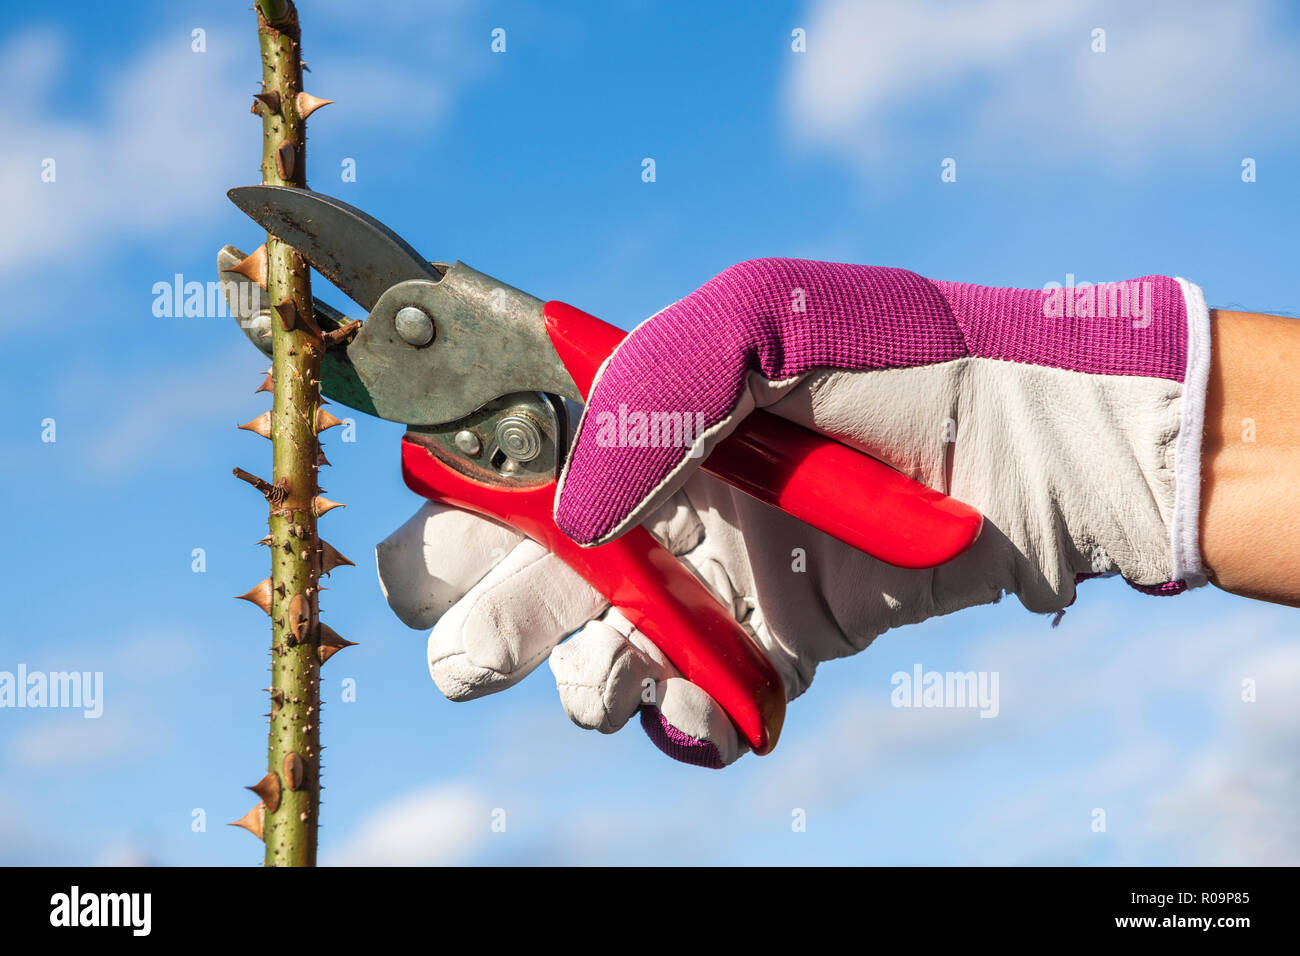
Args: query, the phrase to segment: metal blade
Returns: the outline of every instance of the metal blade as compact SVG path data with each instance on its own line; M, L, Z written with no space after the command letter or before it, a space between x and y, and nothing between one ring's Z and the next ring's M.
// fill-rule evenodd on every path
M442 274L397 235L374 218L340 200L313 191L289 187L262 185L232 188L227 194L233 203L273 235L297 249L313 267L364 308L371 310L387 288L410 279L440 280Z

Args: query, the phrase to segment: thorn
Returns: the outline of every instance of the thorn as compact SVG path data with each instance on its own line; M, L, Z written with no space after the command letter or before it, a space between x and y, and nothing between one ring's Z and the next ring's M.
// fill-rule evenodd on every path
M267 281L267 254L266 245L262 244L239 263L227 271L241 274L265 289Z
M298 791L302 786L306 768L305 762L297 752L291 752L285 756L283 763L283 769L284 785L291 791Z
M269 615L271 611L271 578L268 577L260 582L245 594L237 596L237 599L246 600L256 605Z
M271 412L267 411L256 418L238 427L243 430L249 430L265 438L270 439L271 435Z
M261 539L254 544L258 545L264 545L269 547L272 542L272 535L269 533Z
M275 718L279 709L283 706L284 696L283 691L278 691L271 692L271 719Z
M263 830L265 806L260 802L238 820L227 825L242 827L252 833L260 839L264 839Z
M317 467L330 466L331 464L325 455L322 448L318 446L317 453L317 463L316 461Z
M341 649L350 646L356 646L357 643L344 639L328 626L323 623L319 625L320 631L318 650L319 661L322 665Z
M296 326L298 313L296 304L291 297L286 296L279 304L275 305L275 311L278 313L282 330L286 332L292 331Z
M254 394L261 392L273 392L274 382L271 373L268 371L262 384L256 389Z
M277 170L281 178L286 181L291 181L293 176L296 154L295 146L290 141L284 141L278 148L276 152L276 162Z
M337 507L347 507L344 504L332 501L322 496L315 496L312 501L312 510L314 515L319 517L327 513Z
M330 105L336 101L318 98L305 92L299 92L296 96L295 100L298 112L301 119L305 119L318 109L326 105Z
M273 813L279 808L281 797L281 783L278 775L273 771L267 773L257 784L246 788L259 796L266 809Z
M310 621L310 607L302 594L295 594L291 600L289 607L288 626L296 644L304 639L306 627Z
M315 429L318 434L335 426L345 424L342 420L338 418L324 408L318 407L315 413Z
M301 327L318 340L324 339L319 327L310 315L305 316L299 310L291 296L286 296L280 303L275 306L275 310L279 314L281 327L286 332L291 331L301 323Z
M276 113L280 112L281 104L281 99L280 94L273 90L254 94L254 100L262 102L271 113ZM257 107L254 107L255 112Z
M322 573L328 574L331 570L344 565L355 567L355 563L343 555L329 543L321 539L320 541L322 557Z

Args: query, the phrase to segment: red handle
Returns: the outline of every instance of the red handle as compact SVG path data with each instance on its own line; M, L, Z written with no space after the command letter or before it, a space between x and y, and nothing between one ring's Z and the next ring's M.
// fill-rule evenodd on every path
M693 573L640 526L612 542L592 548L580 547L557 528L552 517L556 483L517 489L474 482L443 464L425 447L405 438L402 443L403 475L406 484L419 495L501 520L542 544L580 574L626 616L629 621L657 645L684 676L702 688L721 706L756 753L767 754L776 744L783 722L786 702L782 681L762 651Z
M429 449L408 439L403 441L403 477L410 488L423 496L503 521L547 547L587 580L657 646L685 677L702 688L721 706L756 753L765 754L775 746L784 720L785 694L781 679L761 650L696 576L640 526L608 544L583 549L560 531L553 521L555 482L523 489L477 483L439 461ZM702 467L719 478L883 560L906 567L930 567L954 557L973 542L983 522L980 514L841 444L761 410L748 416L736 431L716 447ZM561 302L548 302L543 309L549 335L579 389L585 397L601 364L625 337L625 332Z
M887 563L907 568L932 568L959 555L979 536L983 519L977 510L925 486L882 463L832 439L761 410L750 414L729 437L718 444L701 467L716 477ZM543 309L548 331L560 357L585 397L599 368L627 333L563 302L551 301Z

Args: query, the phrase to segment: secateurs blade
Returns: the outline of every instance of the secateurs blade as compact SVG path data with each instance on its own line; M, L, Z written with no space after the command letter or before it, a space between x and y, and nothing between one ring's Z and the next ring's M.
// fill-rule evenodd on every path
M459 262L430 262L381 222L342 201L305 189L252 185L229 191L231 200L272 235L297 249L307 262L369 313L353 336L342 314L317 301L314 316L328 343L322 362L322 393L342 404L408 426L402 442L402 473L409 488L426 497L504 521L545 546L576 570L664 652L681 673L715 698L756 753L768 753L778 739L786 707L783 683L761 650L697 577L641 527L598 547L581 547L561 532L553 520L554 497L570 439L563 399L583 402L601 365L627 333L571 306L538 298ZM767 412L755 411L702 462L702 470L888 563L911 568L935 567L963 552L977 538L983 521L978 512L915 481L865 454ZM229 296L256 278L233 270L245 257L226 246L218 260ZM240 321L255 345L270 350L269 321L246 315Z

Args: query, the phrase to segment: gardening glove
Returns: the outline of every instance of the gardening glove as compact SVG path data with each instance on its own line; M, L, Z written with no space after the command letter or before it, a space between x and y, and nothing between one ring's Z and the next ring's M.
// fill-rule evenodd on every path
M1042 291L989 288L928 280L904 270L789 260L757 260L736 265L636 329L601 368L556 494L556 523L579 543L599 544L642 522L670 540L673 520L704 532L684 556L754 634L781 675L790 699L806 690L818 662L856 652L886 629L1015 593L1030 611L1059 613L1072 602L1079 579L1115 573L1150 593L1171 594L1206 583L1198 542L1200 443L1209 360L1209 314L1199 289L1183 280L1156 276L1103 286ZM837 438L984 512L985 530L971 550L940 568L913 572L884 565L695 471L699 462L757 406ZM632 713L618 689L629 675L654 676L661 657L621 620L607 618L551 653L565 708L582 725L612 730ZM520 543L466 595L517 629L604 607L592 590L534 545ZM734 732L702 691L676 678L683 687L659 687L641 717L663 749L688 761L717 767L740 755ZM512 684L546 654L545 644L505 638L531 654L479 658L464 633L478 629L468 614L448 614L450 631L430 637L439 654L458 645L497 676L476 678L474 689ZM505 582L543 559L556 566L558 583L531 601ZM674 415L695 415L697 441L685 448L658 439L652 423ZM437 559L423 567L447 602L475 571L452 584ZM618 705L600 721L582 701L593 697ZM440 688L464 697L466 688L443 680L433 666ZM509 602L494 599L499 587L516 596Z
M727 716L703 690L683 678L662 653L577 573L540 545L492 519L430 501L376 548L381 587L398 617L413 628L433 628L428 641L429 669L438 688L451 700L468 700L512 686L549 657L563 708L577 725L609 734L621 728L639 710L642 727L659 748L680 761L717 768L736 760L747 748ZM897 574L893 592L927 585L846 545L701 473L653 515L646 525L652 534L688 565L773 659L789 697L802 692L819 661L853 652L842 644L838 622L807 614L808 633L789 633L788 655L772 656L774 643L756 599L755 563L765 554L776 562L762 576L790 592L786 603L856 608L865 647L867 621L880 621L876 633L903 621L876 596L854 605L855 583L848 567L882 582Z

